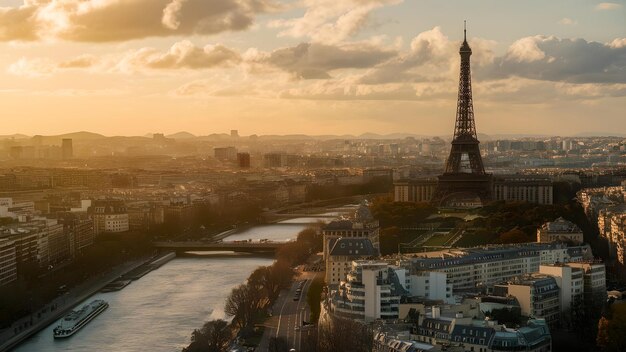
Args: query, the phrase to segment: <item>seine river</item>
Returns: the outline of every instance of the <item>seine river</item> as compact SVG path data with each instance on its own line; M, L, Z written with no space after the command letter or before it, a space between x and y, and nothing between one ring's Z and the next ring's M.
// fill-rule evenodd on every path
M56 323L49 326L14 349L18 352L74 351L120 351L127 352L160 351L179 351L189 343L191 332L209 320L224 317L223 307L225 299L232 288L245 280L253 270L259 266L271 264L273 259L228 253L207 253L178 257L118 292L98 293L82 303L87 303L94 299L103 299L109 302L110 307L72 337L64 340L54 340L52 331ZM283 223L253 227L240 234L229 237L228 240L251 239L256 240L264 238L279 241L285 241L293 238L307 226L306 222L317 222L316 218L291 219Z

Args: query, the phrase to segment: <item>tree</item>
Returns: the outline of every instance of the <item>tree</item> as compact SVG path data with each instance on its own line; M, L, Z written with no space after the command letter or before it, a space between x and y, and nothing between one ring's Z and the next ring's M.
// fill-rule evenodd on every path
M281 289L288 287L292 281L293 277L295 273L293 269L286 263L280 261L276 261L270 266L266 272L267 276L265 284L266 289L268 293L268 297L270 301L274 301L277 299Z
M319 324L319 330L318 343L320 352L348 351L355 352L368 352L372 350L373 340L373 333L370 327L355 320L335 317L333 317Z
M308 243L312 252L319 252L323 250L323 238L320 231L316 228L310 227L299 232L297 238L297 242L303 242Z
M271 352L288 352L289 350L289 345L286 339L282 337L271 337L269 341L268 351Z
M610 352L625 351L626 349L626 304L612 304L610 310L610 316L601 318L598 324L598 329L597 342L598 346L604 347L605 350Z
M600 317L602 318L598 321L598 332L596 340L596 343L599 347L606 348L609 342L608 330L609 324L609 320L604 317Z
M231 329L226 321L220 319L206 322L200 330L194 330L191 338L192 342L188 347L183 349L183 352L224 352L228 350L232 336Z
M501 323L510 327L521 324L521 309L517 307L509 308L494 309L488 314L492 319L497 321L500 325Z
M392 227L387 227L380 230L380 244L381 254L384 255L396 253L399 249L399 245L401 241L400 235L401 231L398 227L394 226L390 226Z
M324 281L322 277L316 277L312 282L307 293L307 302L309 306L311 311L310 318L310 323L317 323L318 321L321 309L320 304L321 300L321 296L323 289L324 285Z
M499 238L499 242L504 244L515 243L522 243L529 242L529 237L522 231L518 229L512 229L512 230L502 233Z
M230 328L227 322L223 320L220 319L208 322L203 326L202 330L204 334L208 340L209 351L214 351L219 352L227 350L232 336Z
M256 310L256 293L246 283L233 288L226 301L224 310L226 314L233 316L233 322L242 329L252 323Z

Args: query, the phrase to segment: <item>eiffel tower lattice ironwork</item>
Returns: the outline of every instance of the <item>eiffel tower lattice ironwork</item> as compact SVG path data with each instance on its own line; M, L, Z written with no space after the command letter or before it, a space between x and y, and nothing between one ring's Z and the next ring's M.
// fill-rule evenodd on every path
M466 28L464 28L464 39L459 52L461 58L459 88L454 135L451 145L451 150L446 163L444 174L439 177L438 186L432 201L439 206L448 197L454 194L465 193L471 193L479 197L483 203L491 199L491 175L486 174L480 152L474 117L471 81L470 58L472 51L466 39Z

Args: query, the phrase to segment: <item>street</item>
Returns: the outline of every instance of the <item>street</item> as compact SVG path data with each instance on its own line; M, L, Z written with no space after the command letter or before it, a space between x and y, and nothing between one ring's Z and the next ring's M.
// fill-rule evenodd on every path
M283 338L288 342L290 348L300 351L302 342L301 341L302 334L306 334L306 329L302 330L302 321L309 321L310 311L306 301L308 290L314 277L322 274L318 272L301 272L300 274L288 290L283 290L272 308L273 315L265 324L266 330L257 351L268 351L270 337ZM301 281L304 281L301 294L299 299L294 301L294 297Z

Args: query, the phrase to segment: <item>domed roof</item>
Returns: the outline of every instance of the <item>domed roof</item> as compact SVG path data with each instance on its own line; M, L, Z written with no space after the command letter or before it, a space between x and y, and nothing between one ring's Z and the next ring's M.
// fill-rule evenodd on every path
M363 201L356 210L354 215L355 221L360 222L368 222L374 220L374 219L369 208L367 201Z

